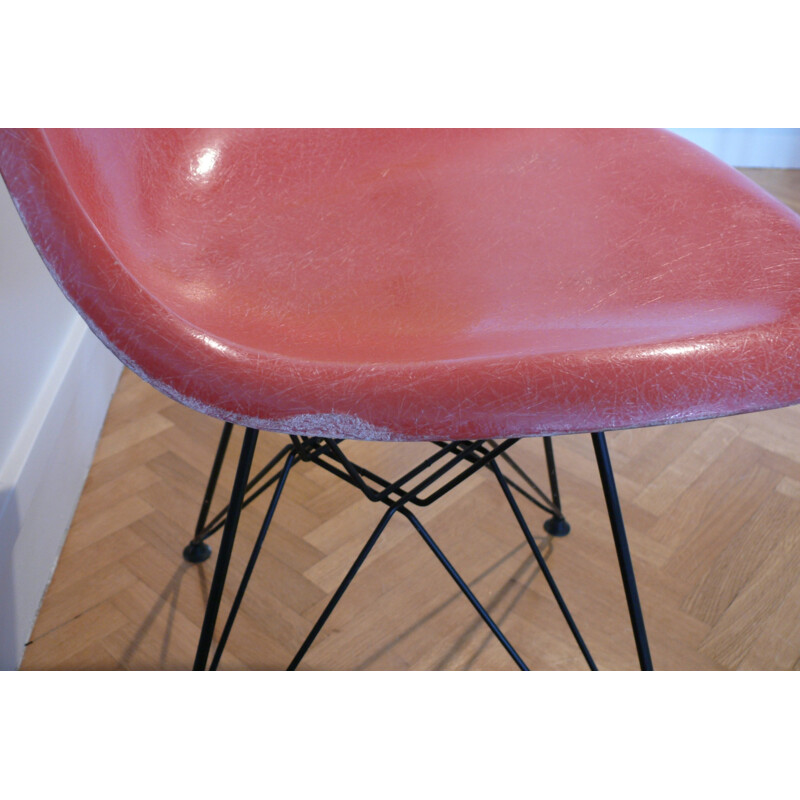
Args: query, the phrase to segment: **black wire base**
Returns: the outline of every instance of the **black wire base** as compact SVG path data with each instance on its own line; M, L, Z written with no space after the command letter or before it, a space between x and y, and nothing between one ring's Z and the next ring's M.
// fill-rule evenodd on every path
M195 563L206 559L210 550L205 540L222 528L223 533L194 666L197 671L206 668L241 510L273 485L272 498L210 665L211 670L217 667L291 469L299 461L313 462L358 489L370 500L388 507L287 669L296 669L392 518L398 513L408 520L519 668L527 671L528 667L410 508L429 506L482 468L491 469L590 669L597 668L563 599L516 500L515 492L552 516L543 525L550 535L565 535L570 531L561 509L551 437L543 437L551 490L549 497L507 453L518 439L434 442L438 450L397 480L390 481L349 459L341 449L342 440L295 436L251 479L250 473L258 431L246 429L230 503L208 522L210 506L233 426L225 423L192 542L184 550L184 558ZM605 492L612 525L642 668L652 669L630 559L619 554L628 550L607 453L604 464L597 455L605 490L610 475L611 495ZM526 486L510 479L500 470L500 460L509 465ZM603 442L603 434L592 434ZM611 512L616 501L616 516Z

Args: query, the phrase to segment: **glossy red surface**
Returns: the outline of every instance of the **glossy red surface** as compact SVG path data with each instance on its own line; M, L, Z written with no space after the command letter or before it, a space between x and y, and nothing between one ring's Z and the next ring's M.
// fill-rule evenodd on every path
M732 169L671 133L645 130L306 130L292 131L208 130L106 131L5 131L0 138L0 168L30 234L59 284L96 332L127 365L171 396L212 415L271 430L352 438L391 439L481 438L611 429L701 418L781 406L800 399L800 219Z

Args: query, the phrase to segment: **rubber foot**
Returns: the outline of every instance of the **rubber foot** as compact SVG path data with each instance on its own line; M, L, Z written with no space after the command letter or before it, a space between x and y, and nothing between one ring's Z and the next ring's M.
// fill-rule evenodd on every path
M211 554L211 548L204 542L198 543L190 543L183 551L183 556L186 561L193 563L201 563L207 560Z
M563 518L552 517L543 523L543 527L546 532L552 536L561 537L565 536L570 532L571 528L568 522Z

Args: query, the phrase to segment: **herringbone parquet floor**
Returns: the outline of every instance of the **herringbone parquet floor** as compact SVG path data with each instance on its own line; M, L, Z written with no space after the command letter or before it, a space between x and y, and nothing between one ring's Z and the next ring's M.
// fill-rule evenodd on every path
M609 439L656 668L674 670L743 669L792 669L800 667L800 407L711 421L613 433ZM192 530L222 423L171 402L126 370L111 405L89 478L23 661L23 669L186 669L191 667L214 561L189 566L180 556ZM510 669L513 664L406 521L395 518L302 664L307 669ZM382 513L333 476L309 463L294 469L220 667L230 669L272 669L285 667ZM419 516L533 669L580 669L586 667L490 473L474 477ZM554 439L564 506L573 531L566 539L551 540L540 530L544 515L521 501L561 589L601 669L633 669L638 665L589 436ZM431 445L351 443L347 453L379 472L396 476L431 451ZM800 171L754 170L745 172L800 212ZM266 495L245 511L230 574L240 576L268 501ZM527 439L512 452L546 485L541 441ZM264 461L283 444L283 436L261 434L256 461ZM225 496L231 489L235 458L229 457L219 485ZM227 588L224 603L230 604L236 585Z

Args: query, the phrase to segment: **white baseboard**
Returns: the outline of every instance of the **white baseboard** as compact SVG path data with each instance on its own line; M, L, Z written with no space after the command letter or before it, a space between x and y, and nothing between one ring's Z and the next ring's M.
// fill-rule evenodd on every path
M43 597L54 570L85 482L110 401L122 370L122 365L99 341L76 315L56 362L13 445L10 455L0 470L0 669L15 669L19 667Z

